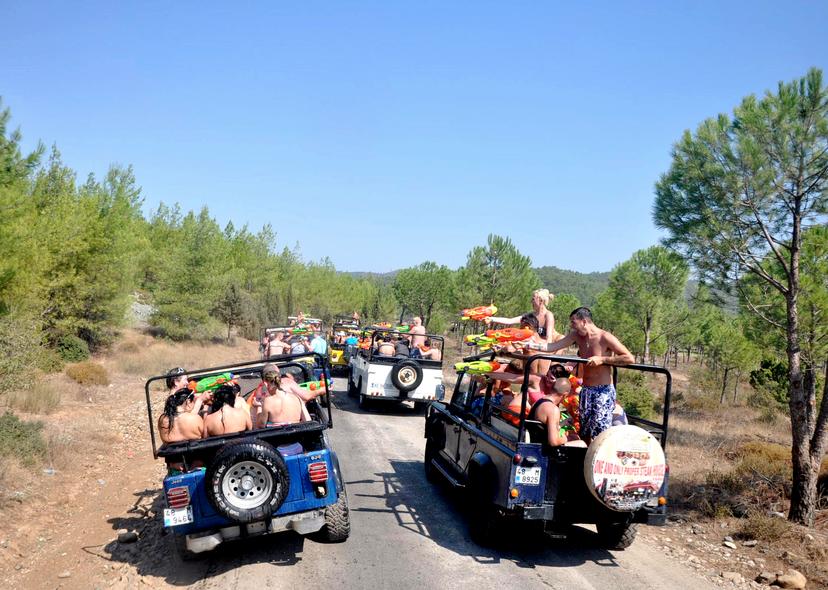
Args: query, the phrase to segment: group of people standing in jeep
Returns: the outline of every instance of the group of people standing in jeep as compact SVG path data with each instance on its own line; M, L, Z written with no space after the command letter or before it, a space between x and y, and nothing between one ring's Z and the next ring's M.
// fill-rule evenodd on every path
M561 427L562 417L559 407L571 392L572 384L570 372L575 367L568 367L545 360L535 361L529 377L528 405L530 418L541 422L547 427L548 443L554 446L581 441L587 444L615 423L626 423L626 418L617 402L617 395L613 382L612 367L634 363L634 356L613 334L595 325L589 307L579 307L570 313L568 334L557 333L554 315L546 308L552 296L546 288L533 292L533 312L512 318L490 317L485 319L486 323L517 324L534 331L533 337L518 348L512 346L507 349L511 352L523 352L528 355L537 352L557 352L573 345L577 346L579 357L586 359L580 377L580 389L577 408L571 408L577 416L569 416L570 424ZM507 379L496 402L514 412L521 407L520 393L512 393ZM580 423L576 433L570 422Z

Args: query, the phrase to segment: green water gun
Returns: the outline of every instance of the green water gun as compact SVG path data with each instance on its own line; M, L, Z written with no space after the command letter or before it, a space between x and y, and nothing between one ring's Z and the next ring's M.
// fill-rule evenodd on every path
M467 345L472 346L477 346L483 349L488 349L497 344L498 344L498 340L496 338L487 336L484 334L477 334L475 335L470 335L466 336L464 340Z
M454 367L456 371L465 371L467 374L478 375L498 371L503 365L500 363L493 361L485 361L479 360L478 361L455 363Z
M204 378L198 381L189 381L188 388L195 393L202 393L208 391L212 391L218 388L222 385L229 383L233 381L233 374L228 372L218 375Z
M401 333L407 333L410 331L411 327L410 325L403 325L399 326L395 326L394 330Z
M299 385L299 387L308 391L314 392L318 390L322 390L326 384L325 380L312 381L306 382ZM328 391L333 388L333 382L329 380L327 384Z

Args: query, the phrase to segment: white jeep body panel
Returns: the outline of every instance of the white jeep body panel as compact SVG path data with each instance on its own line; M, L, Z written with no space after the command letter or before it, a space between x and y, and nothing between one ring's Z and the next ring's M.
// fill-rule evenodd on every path
M394 365L383 362L370 362L360 354L353 354L350 360L351 372L350 377L353 388L359 386L358 395L374 399L425 401L439 400L443 398L444 390L442 371L442 367L425 366L417 359L409 359L402 357L395 357L397 362L410 361L417 363L422 371L423 379L416 389L406 392L402 392L395 387L391 379L391 373Z

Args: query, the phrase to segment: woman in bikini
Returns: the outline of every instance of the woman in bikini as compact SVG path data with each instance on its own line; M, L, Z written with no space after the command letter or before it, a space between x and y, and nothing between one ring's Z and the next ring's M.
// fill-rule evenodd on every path
M555 319L553 313L547 309L547 304L555 297L546 289L538 289L533 292L532 299L533 315L537 318L538 326L537 335L547 343L556 342L564 337L555 330ZM512 318L498 317L494 317L484 318L486 323L495 323L507 325L512 325L520 323L522 316L517 316Z

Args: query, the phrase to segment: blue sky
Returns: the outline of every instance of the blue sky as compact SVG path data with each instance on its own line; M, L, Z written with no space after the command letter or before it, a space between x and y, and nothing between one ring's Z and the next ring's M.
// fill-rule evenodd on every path
M206 204L222 226L229 220L257 231L265 221L276 227L278 247L298 245L306 261L328 256L340 269L382 272L431 260L456 268L492 232L507 236L538 265L553 265L585 272L607 270L660 238L651 220L654 181L669 167L671 144L706 117L731 110L743 96L774 88L777 82L802 76L811 65L828 70L827 2L396 2L82 2L0 2L0 92L28 146L57 143L65 162L83 177L90 171L100 176L111 163L132 164L150 212L162 201L195 210Z

